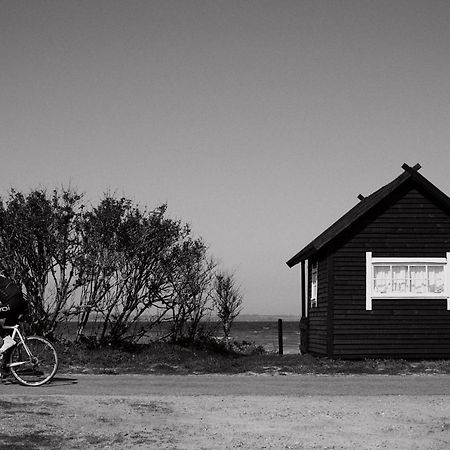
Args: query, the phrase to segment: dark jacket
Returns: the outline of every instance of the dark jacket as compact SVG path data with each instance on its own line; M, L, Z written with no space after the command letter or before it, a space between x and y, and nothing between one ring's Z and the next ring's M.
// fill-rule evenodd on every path
M21 293L21 289L16 283L11 280L4 277L0 276L0 303L3 304L8 302L11 298L20 293Z

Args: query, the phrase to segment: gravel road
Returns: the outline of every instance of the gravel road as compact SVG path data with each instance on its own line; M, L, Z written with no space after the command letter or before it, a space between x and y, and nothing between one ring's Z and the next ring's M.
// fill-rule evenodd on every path
M51 384L40 388L27 388L13 384L0 386L2 393L0 404L4 413L0 427L0 449L107 449L295 449L450 449L450 376L306 376L302 375L160 376L119 375L115 376L62 375Z

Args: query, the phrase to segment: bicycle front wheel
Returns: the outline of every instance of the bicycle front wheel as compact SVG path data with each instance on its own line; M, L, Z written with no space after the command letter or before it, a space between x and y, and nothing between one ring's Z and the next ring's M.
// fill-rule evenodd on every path
M52 344L47 340L41 337L33 336L25 338L25 345L21 341L13 348L10 358L10 367L12 375L22 384L28 386L38 386L49 382L54 376L58 368L58 359L56 351Z

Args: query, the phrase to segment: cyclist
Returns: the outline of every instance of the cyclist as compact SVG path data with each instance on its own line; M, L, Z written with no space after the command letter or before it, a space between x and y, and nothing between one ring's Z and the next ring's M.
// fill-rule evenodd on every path
M10 279L0 276L0 319L4 319L4 325L9 326L17 324L18 319L20 315L26 313L26 304L20 286ZM3 377L7 372L6 367L6 363L8 359L8 352L16 343L0 323L0 337L3 338L3 344L0 348L0 355L4 356L1 363L0 371Z

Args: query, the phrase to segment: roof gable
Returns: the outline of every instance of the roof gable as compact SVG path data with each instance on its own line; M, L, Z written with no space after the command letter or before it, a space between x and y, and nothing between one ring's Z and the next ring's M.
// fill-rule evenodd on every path
M413 168L404 163L402 166L404 172L392 181L379 189L367 197L357 196L361 201L357 204L333 224L290 259L286 262L289 268L310 257L322 249L340 235L358 220L386 199L401 186L411 179L424 189L429 195L439 203L450 210L450 198L441 191L418 172L421 167L418 163Z

